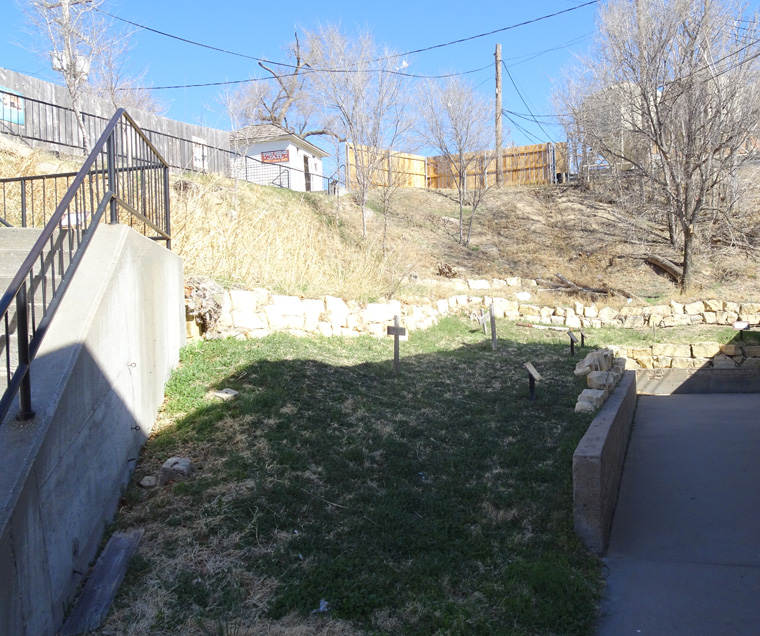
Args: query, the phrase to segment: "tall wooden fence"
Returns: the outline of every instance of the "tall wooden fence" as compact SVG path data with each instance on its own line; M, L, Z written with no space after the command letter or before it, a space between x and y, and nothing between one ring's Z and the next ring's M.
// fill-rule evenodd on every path
M351 144L347 144L346 152L348 169L347 174L348 187L353 188L358 184L357 165L373 187L386 187L391 185L407 188L427 188L427 158L415 155Z
M437 189L450 189L456 187L456 168L445 156L426 157L360 146L347 145L348 184L349 188L357 185L357 164L364 169L361 173L369 175L371 186L382 187L393 184L399 187L411 187ZM502 150L503 184L507 186L552 184L562 180L568 171L567 143L541 144L506 148ZM481 153L474 153L464 156L468 164L467 183L468 189L479 186L491 186L496 184L497 160L494 150Z

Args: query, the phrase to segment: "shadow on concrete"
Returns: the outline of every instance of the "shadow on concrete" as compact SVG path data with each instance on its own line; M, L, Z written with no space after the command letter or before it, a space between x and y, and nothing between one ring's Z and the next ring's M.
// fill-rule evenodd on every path
M32 369L33 403L37 415L30 421L21 422L15 419L13 411L0 428L0 569L0 631L8 636L53 634L62 621L65 610L95 555L106 524L114 515L121 494L135 465L138 453L149 433L128 405L140 390L139 383L132 381L126 364L120 377L109 377L86 347L71 346L54 351L35 360ZM61 376L62 370L72 370L67 379Z

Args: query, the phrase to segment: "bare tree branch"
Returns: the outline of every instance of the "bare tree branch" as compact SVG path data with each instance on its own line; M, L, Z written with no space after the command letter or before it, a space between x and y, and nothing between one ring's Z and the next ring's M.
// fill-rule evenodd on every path
M473 87L460 77L452 77L441 83L428 80L416 94L420 112L418 131L425 144L434 147L441 154L439 172L450 174L459 196L459 243L469 245L474 218L477 208L491 185L487 180L487 169L495 155L491 141L492 131L490 127L492 115L491 105ZM467 235L464 234L464 206L471 206Z
M582 169L590 165L595 156L616 173L631 171L640 174L666 204L670 243L684 251L683 291L692 285L694 244L700 229L709 224L716 201L737 201L738 168L753 156L760 110L760 64L757 53L758 29L757 18L744 19L741 7L732 0L613 0L600 7L597 38L592 53L575 67L558 96L568 133L580 147Z

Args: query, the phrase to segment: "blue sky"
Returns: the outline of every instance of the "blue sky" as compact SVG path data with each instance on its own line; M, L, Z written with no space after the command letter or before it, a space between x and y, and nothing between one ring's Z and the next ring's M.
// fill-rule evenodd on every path
M278 61L287 61L284 49L296 30L316 28L320 23L339 23L349 33L358 28L369 28L377 42L399 52L412 51L486 33L560 12L566 13L498 33L407 56L409 73L436 74L485 68L466 77L486 95L494 95L494 49L498 42L510 74L503 73L503 108L524 115L552 114L551 95L553 82L576 53L583 53L589 46L594 29L596 5L584 6L589 0L557 0L482 2L415 2L395 0L373 3L341 0L325 3L291 0L287 2L262 2L257 0L217 2L194 0L109 0L105 8L116 16L180 37L235 52ZM137 28L133 34L129 61L136 72L147 69L146 84L156 87L243 80L263 73L253 61L191 45ZM6 3L0 26L0 66L51 81L58 81L47 60L33 51L34 41L18 1ZM167 115L175 119L226 129L230 127L218 100L224 87L212 87L157 90L158 97L170 107ZM562 140L562 130L545 122L543 127L512 115L514 123L504 119L512 141L518 145ZM127 28L124 24L113 22L116 27Z
M589 0L558 0L455 3L404 2L397 0L374 3L339 0L327 4L294 0L288 2L171 0L111 0L106 8L113 14L160 31L227 50L285 62L284 46L292 40L295 29L316 28L320 23L339 22L348 33L357 28L369 28L377 42L401 53L481 34L577 7ZM431 74L486 68L466 77L486 95L494 95L494 52L496 43L502 44L502 54L517 87L533 113L544 115L552 112L550 100L552 81L574 53L586 49L594 28L595 4L525 26L406 57L410 73ZM253 61L204 49L139 29L133 33L130 62L135 70L147 69L146 83L155 87L240 80L261 73ZM0 66L51 81L58 81L47 60L32 51L35 39L29 33L19 2L7 3L0 24ZM158 90L158 97L170 106L167 115L175 119L226 129L230 126L218 101L223 87ZM561 140L561 130L545 125L543 131L534 123L514 118L527 132L504 119L514 143L521 144ZM504 72L504 109L525 114L529 111Z

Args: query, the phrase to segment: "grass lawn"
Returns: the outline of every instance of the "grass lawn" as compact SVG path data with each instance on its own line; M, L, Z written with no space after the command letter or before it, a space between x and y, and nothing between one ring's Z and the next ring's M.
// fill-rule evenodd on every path
M601 582L600 561L587 554L572 528L571 455L592 418L572 410L585 382L573 376L574 363L566 334L522 329L499 320L500 347L495 354L483 333L461 318L445 318L437 328L414 333L402 345L401 374L392 374L393 339L301 339L279 334L257 341L206 341L183 349L181 364L169 383L159 431L148 441L113 528L144 527L147 532L102 633L167 634L586 634L592 633ZM144 490L135 484L145 475L157 474L163 461L172 456L191 457L197 469L189 482ZM529 402L525 362L531 361L543 376L535 402ZM212 398L213 390L230 387L240 394L228 403Z

